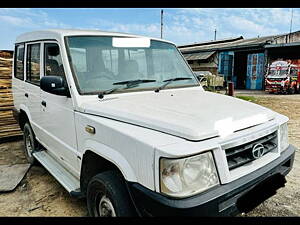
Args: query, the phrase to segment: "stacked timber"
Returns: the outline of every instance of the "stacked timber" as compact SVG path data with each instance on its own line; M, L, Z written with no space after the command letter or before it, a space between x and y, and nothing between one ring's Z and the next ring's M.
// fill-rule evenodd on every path
M13 103L13 97L11 89L12 87L12 64L13 58L12 60L13 53L10 51L0 51L0 141L5 138L11 137L18 136L22 135L22 131L16 121L13 117L12 111Z

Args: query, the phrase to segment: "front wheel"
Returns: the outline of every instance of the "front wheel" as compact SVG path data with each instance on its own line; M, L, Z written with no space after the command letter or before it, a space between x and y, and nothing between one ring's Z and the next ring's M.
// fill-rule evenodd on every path
M288 90L288 94L295 94L296 92L296 87L290 87Z
M121 176L117 171L105 171L94 176L90 181L88 185L87 192L87 205L90 216L99 217L126 217L135 216L134 207L131 200L128 192L125 186L125 182Z

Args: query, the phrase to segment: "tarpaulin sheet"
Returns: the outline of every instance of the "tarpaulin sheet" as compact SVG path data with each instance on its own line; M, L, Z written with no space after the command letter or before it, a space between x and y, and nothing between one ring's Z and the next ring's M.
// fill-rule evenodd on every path
M14 190L21 181L29 169L30 168L30 164L16 164L14 165L0 165L0 192L8 192Z

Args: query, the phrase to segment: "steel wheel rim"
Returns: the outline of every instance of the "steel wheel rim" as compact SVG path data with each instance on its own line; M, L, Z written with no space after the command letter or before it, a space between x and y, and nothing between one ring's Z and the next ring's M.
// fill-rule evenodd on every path
M114 208L112 203L109 198L107 198L104 194L101 199L98 206L98 212L100 217L116 217L115 209Z
M27 153L29 157L32 157L32 149L33 151L31 140L31 136L29 131L27 130L26 129L25 136L25 145Z

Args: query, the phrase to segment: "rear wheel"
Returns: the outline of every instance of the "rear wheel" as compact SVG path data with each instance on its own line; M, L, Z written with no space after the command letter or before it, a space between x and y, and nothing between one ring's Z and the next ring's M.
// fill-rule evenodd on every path
M90 216L99 217L124 217L135 216L134 207L131 200L128 192L125 186L125 183L121 175L116 171L105 171L94 176L90 181L88 185L87 192L87 203L89 214Z
M27 161L32 165L36 163L36 161L32 154L36 149L38 145L36 140L35 137L34 133L29 123L27 121L24 126L23 133L24 147L24 151Z

